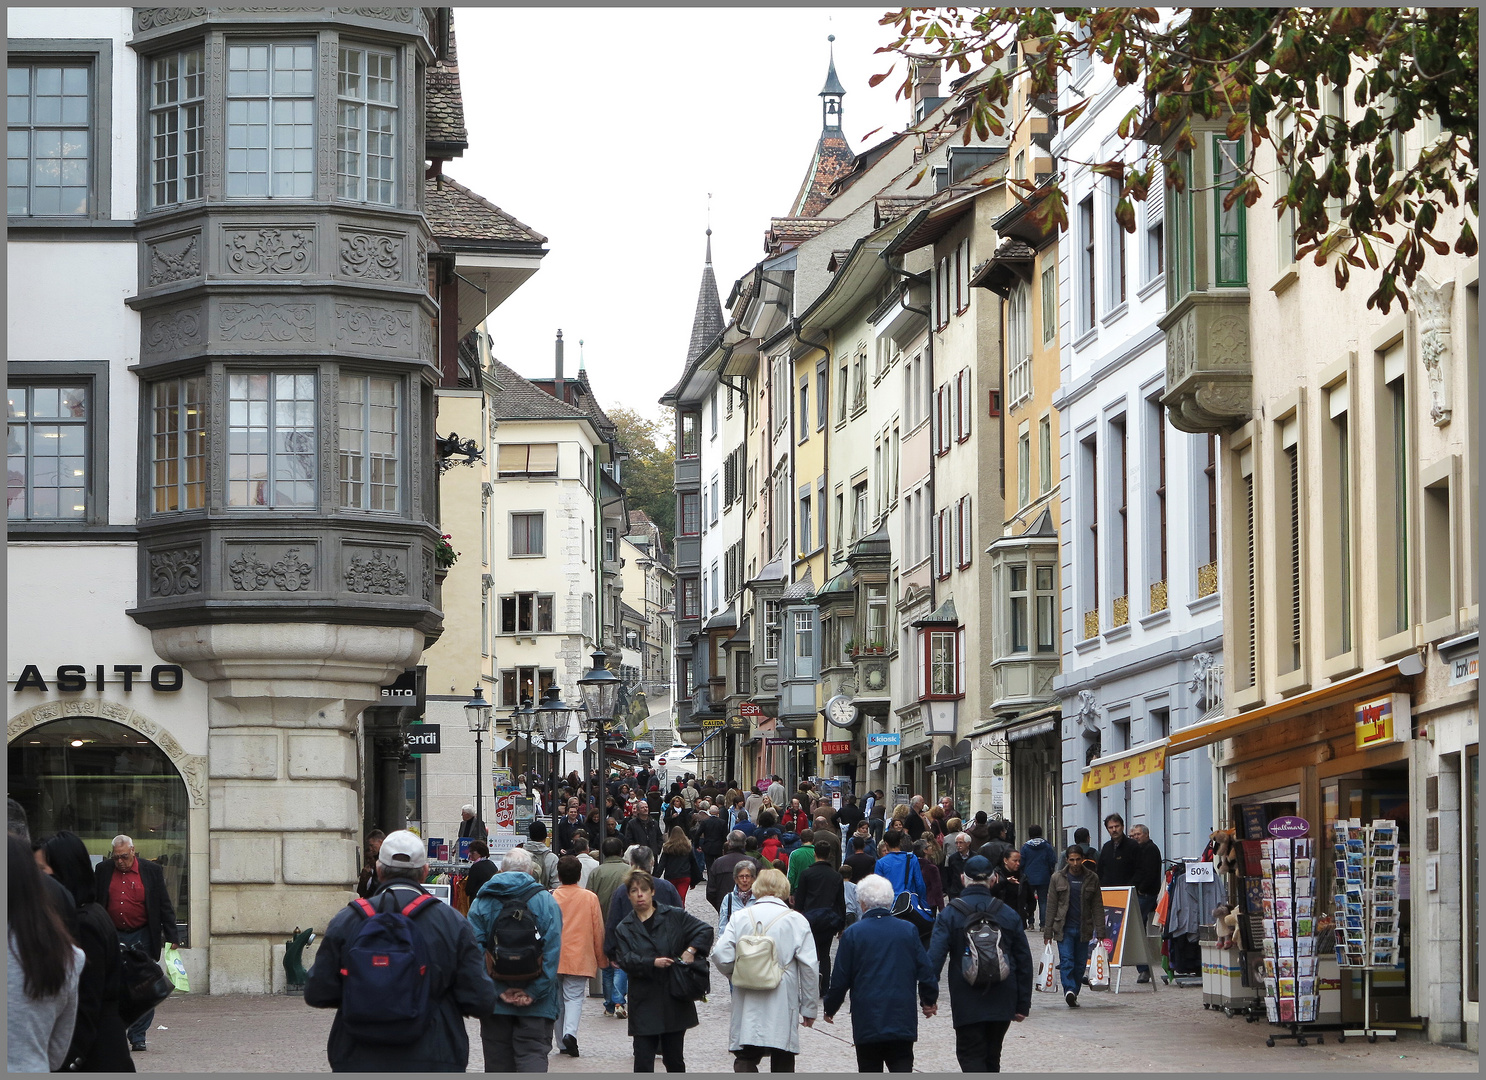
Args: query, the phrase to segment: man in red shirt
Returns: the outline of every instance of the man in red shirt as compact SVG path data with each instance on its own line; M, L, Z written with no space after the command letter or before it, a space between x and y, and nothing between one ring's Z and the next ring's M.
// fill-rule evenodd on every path
M96 891L118 931L121 945L139 945L158 963L165 941L179 945L180 937L163 872L157 864L138 859L132 838L120 834L113 841L111 858L97 867ZM146 1036L155 1013L151 1009L131 1025L128 1032L132 1051L146 1050Z

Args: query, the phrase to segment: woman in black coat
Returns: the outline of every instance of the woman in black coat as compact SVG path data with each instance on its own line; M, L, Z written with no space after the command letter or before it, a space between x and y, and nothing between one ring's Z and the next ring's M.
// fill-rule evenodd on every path
M121 966L118 934L104 907L95 901L95 877L90 857L81 839L65 829L44 843L43 849L47 864L55 878L66 887L77 905L77 943L87 957L78 986L78 1010L64 1070L87 1072L135 1072L125 1027L118 1010Z
M713 943L714 929L680 908L654 904L655 880L645 871L633 871L625 886L633 908L615 928L612 959L629 977L628 1031L634 1042L634 1072L653 1072L656 1053L661 1053L667 1072L685 1072L684 1039L686 1030L699 1024L694 1001L671 995L669 968L678 961L690 962L706 956Z

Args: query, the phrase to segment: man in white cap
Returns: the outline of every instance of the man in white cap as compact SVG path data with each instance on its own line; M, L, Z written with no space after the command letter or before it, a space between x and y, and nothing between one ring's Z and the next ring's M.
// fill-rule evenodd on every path
M303 1000L312 1007L337 1009L326 1048L332 1071L466 1071L469 1054L468 1034L462 1017L488 1016L495 1002L495 986L485 971L482 952L469 922L450 906L435 899L421 887L428 861L424 840L406 830L396 830L383 840L376 867L379 886L369 899L358 899L330 919L306 983ZM399 964L396 944L382 952L385 937L367 952L381 924L370 924L384 913L400 912L411 921L415 939L412 964ZM427 1004L421 1016L393 1024L378 1015L389 999L410 1000L425 979Z

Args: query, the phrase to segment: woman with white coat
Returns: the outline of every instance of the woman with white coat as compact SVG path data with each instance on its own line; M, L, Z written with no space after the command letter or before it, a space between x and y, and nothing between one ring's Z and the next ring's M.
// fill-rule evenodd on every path
M720 972L732 977L740 938L764 933L774 941L775 957L784 974L774 990L761 990L732 987L729 1049L735 1055L734 1072L758 1072L761 1059L768 1054L772 1072L793 1072L799 1045L797 1018L805 1027L812 1027L819 1008L817 955L811 928L803 916L787 907L790 888L786 875L776 869L764 869L753 884L754 903L733 915L711 955Z

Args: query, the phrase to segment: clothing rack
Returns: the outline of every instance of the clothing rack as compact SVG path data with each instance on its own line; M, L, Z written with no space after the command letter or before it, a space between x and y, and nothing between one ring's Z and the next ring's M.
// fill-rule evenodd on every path
M469 903L463 887L471 864L451 861L430 860L427 865L427 872L423 884L446 884L450 886L450 906L463 915L467 915Z

